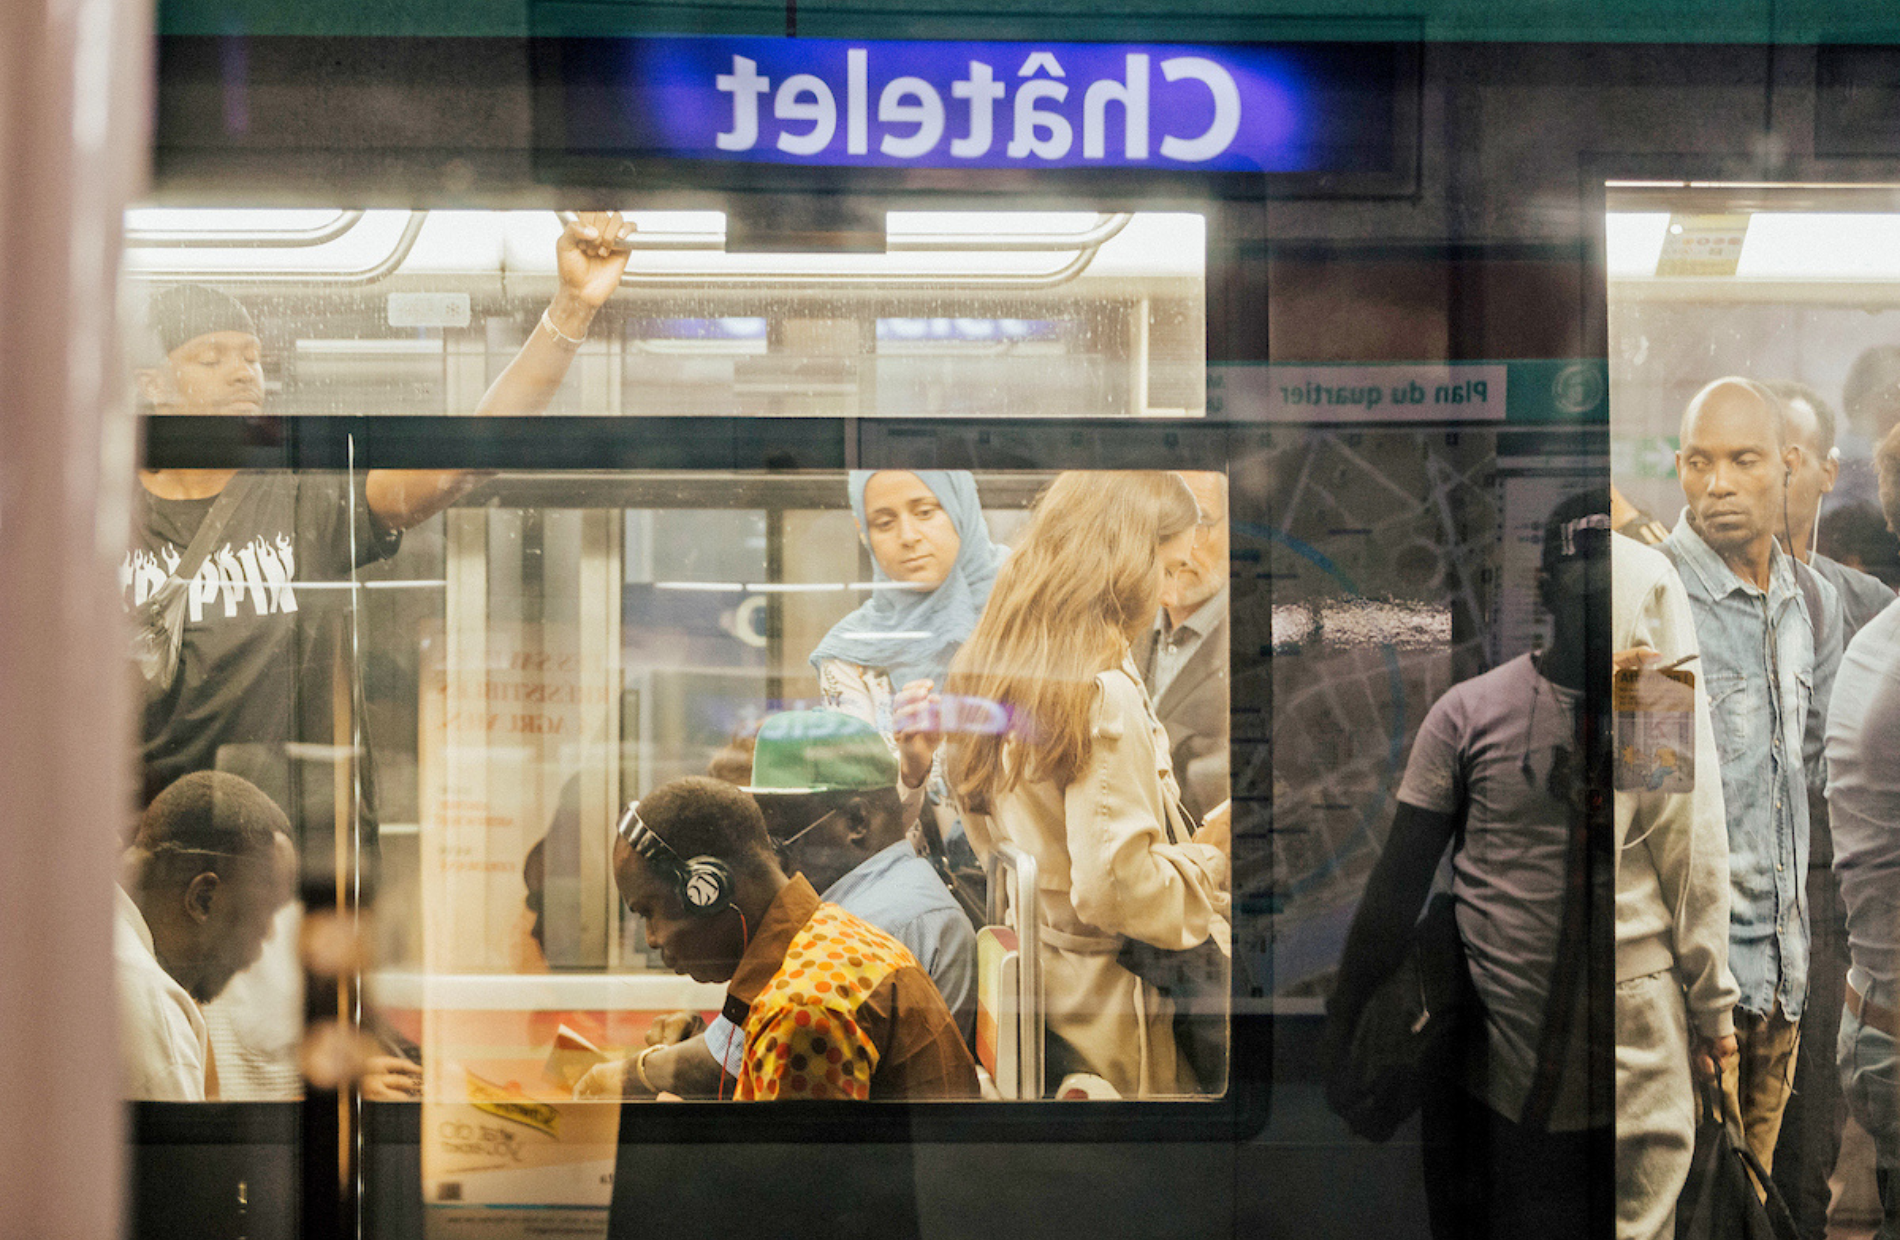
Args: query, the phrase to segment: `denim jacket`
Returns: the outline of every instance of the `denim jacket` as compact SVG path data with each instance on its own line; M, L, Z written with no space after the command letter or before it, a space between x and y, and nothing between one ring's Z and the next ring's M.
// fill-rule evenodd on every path
M1766 1015L1778 1001L1787 1019L1798 1019L1806 997L1810 930L1804 890L1809 848L1808 784L1824 777L1804 760L1806 721L1817 705L1815 632L1791 558L1773 549L1767 592L1739 578L1690 526L1686 510L1663 546L1672 554L1691 604L1701 654L1700 673L1711 703L1727 817L1731 895L1729 963L1740 989L1740 1009ZM1823 581L1817 591L1832 591Z

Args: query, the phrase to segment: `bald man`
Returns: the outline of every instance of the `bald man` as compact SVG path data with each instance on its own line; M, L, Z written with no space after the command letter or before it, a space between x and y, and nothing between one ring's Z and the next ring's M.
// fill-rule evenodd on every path
M1816 551L1813 538L1824 498L1835 490L1841 472L1841 456L1837 443L1837 422L1833 411L1819 394L1801 383L1783 382L1766 385L1781 399L1785 421L1784 441L1799 454L1788 490L1787 516L1779 533L1782 547L1833 585L1842 599L1843 644L1895 600L1895 592L1877 578Z
M1808 715L1824 709L1839 648L1838 628L1823 619L1838 615L1838 595L1776 544L1799 452L1784 441L1785 414L1779 399L1760 383L1724 377L1699 390L1685 409L1676 464L1688 506L1661 548L1675 562L1691 604L1721 766L1730 856L1730 965L1741 993L1734 1013L1740 1060L1722 1082L1752 1150L1769 1166L1790 1091L1808 983L1809 925L1803 890L1809 855L1808 788L1823 784L1821 762L1803 753Z

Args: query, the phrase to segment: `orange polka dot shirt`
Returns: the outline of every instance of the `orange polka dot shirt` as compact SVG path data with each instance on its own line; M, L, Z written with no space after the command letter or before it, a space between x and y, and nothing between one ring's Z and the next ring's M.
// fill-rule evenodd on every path
M821 902L807 880L796 875L778 895L751 940L729 986L729 1013L735 1001L744 1008L745 1057L735 1092L740 1100L836 1099L866 1100L977 1097L978 1091L973 1060L954 1019L926 971L900 942L837 906Z

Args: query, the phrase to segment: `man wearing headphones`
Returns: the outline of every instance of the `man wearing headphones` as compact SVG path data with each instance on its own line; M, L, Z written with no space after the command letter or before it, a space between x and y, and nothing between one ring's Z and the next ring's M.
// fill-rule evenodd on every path
M975 930L933 866L906 835L896 757L874 725L840 710L818 709L777 713L762 723L743 787L758 802L783 869L807 878L822 898L897 938L929 973L968 1042L975 1017ZM642 1077L629 1077L627 1062L598 1065L577 1086L576 1098L638 1096L662 1092L688 1097L714 1097L721 1080L721 1060L732 1075L743 1065L744 1047L739 1029L722 1015L707 1026L697 1012L678 1012L656 1020L647 1035L648 1043L671 1043L642 1058Z
M1834 854L1827 801L1816 790L1810 798L1810 852L1806 881L1811 937L1808 1012L1791 1096L1778 1146L1775 1177L1805 1240L1824 1240L1831 1195L1829 1179L1839 1152L1844 1114L1834 1055L1847 967L1847 935L1839 885L1831 871ZM1814 539L1823 497L1833 491L1841 469L1834 412L1817 392L1797 382L1767 384L1782 403L1784 441L1799 454L1785 496L1783 520L1777 532L1781 548L1835 588L1840 604L1837 617L1821 617L1824 624L1839 624L1842 646L1895 599L1895 592L1876 578L1815 551ZM1823 742L1820 712L1810 714L1804 748L1810 762L1818 758Z
M773 851L758 804L747 793L721 781L693 776L668 783L625 810L612 860L617 888L670 968L699 980L729 982L723 1013L744 1035L744 1055L729 1095L740 1100L814 1099L897 1100L977 1097L975 1065L947 1006L927 973L900 942L835 905L823 903L805 877L786 877ZM646 1047L626 1069L644 1085L642 1060L665 1049L664 1043Z
M1836 442L1836 417L1824 399L1805 384L1778 381L1766 385L1782 400L1785 442L1800 453L1788 487L1785 521L1778 533L1783 550L1814 569L1815 573L1833 585L1841 597L1844 626L1843 644L1895 599L1895 592L1877 578L1820 553L1815 547L1815 534L1824 497L1834 491L1841 469L1841 454Z
M1731 377L1709 383L1691 399L1683 415L1676 464L1688 506L1661 549L1674 561L1691 604L1720 759L1730 854L1730 965L1741 994L1734 1012L1740 1062L1723 1076L1724 1090L1756 1155L1769 1166L1790 1092L1809 975L1809 912L1804 890L1810 840L1808 791L1825 783L1821 761L1804 753L1809 715L1825 711L1840 646L1835 589L1781 551L1775 540L1800 451L1784 441L1781 401L1759 382Z

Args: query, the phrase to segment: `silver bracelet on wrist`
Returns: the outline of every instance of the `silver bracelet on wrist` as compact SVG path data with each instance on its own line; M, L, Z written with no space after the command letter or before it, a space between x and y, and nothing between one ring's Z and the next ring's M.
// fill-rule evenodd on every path
M574 337L566 335L555 325L545 308L539 321L556 340L576 349L584 342L585 337Z

